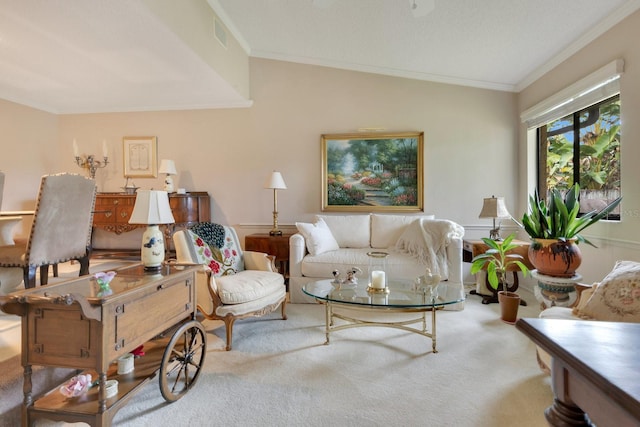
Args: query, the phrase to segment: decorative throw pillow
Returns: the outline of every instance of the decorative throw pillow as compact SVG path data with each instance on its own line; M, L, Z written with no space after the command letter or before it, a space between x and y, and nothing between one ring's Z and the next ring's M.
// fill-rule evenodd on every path
M578 316L585 316L602 321L635 322L640 322L640 263L629 261L618 261L613 269L595 288L592 295L581 309L576 311Z
M222 247L218 248L209 244L201 237L190 230L188 230L189 235L194 245L198 263L206 265L211 269L212 273L215 277L230 275L234 274L244 269L241 253L237 249L237 245L230 236L224 238Z
M370 247L370 215L317 215L316 219L322 219L327 225L338 244L342 248L366 248Z
M314 224L310 223L302 223L296 222L296 227L306 240L307 249L311 255L317 255L326 252L339 249L339 246L327 225L320 217Z
M213 247L220 248L224 247L225 241L225 237L226 233L225 226L219 224L208 222L204 222L202 223L198 223L188 228L200 237L209 245Z

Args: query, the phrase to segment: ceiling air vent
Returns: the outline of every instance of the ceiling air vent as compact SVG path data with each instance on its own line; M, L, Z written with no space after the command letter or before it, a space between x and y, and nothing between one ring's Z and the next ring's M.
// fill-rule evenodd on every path
M220 43L223 47L227 48L227 34L221 22L216 18L214 18L214 31L215 37Z

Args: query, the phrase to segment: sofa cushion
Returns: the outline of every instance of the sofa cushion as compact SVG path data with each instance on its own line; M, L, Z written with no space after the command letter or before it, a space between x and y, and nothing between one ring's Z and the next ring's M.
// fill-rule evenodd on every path
M316 256L307 255L302 262L301 269L302 275L306 277L323 278L332 278L332 271L339 270L341 279L346 277L347 270L353 267L357 267L361 269L363 273L357 275L361 284L366 282L368 274L369 259L366 253L372 250L369 248L342 248L338 251L327 252ZM391 282L395 280L412 281L418 276L425 274L425 266L419 263L413 258L405 254L389 251L389 255L386 259L386 272L388 277Z
M368 215L317 215L317 219L323 219L331 231L340 248L366 248L370 247L370 216Z
M234 275L215 278L219 296L223 304L239 304L257 300L278 291L283 287L283 277L280 273L254 270L246 270Z
M298 230L305 238L307 249L311 255L315 255L339 249L339 246L331 231L323 219L319 218L315 223L308 223L296 222L296 226Z
M377 249L394 247L396 243L407 226L417 218L434 219L434 215L393 215L371 214L371 247Z
M584 307L576 311L578 316L584 316L602 321L635 322L640 322L640 263L632 261L618 261L611 272L597 285Z

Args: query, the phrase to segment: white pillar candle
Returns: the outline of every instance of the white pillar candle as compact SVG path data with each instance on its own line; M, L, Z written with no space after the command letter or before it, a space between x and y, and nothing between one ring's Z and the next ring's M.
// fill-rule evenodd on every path
M108 150L106 140L103 140L102 149L103 153L103 157L108 157Z
M385 272L376 270L371 272L371 287L374 288L381 289L385 288Z
M73 147L74 157L79 157L78 146L75 138L73 141Z

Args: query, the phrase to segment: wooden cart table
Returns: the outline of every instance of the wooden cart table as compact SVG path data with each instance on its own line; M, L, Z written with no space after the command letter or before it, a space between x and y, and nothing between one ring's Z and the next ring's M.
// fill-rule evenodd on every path
M24 393L22 426L31 426L39 418L57 421L84 422L94 426L109 426L117 411L131 398L134 393L159 372L160 390L166 400L175 401L184 395L197 381L206 353L206 334L201 324L196 320L195 277L197 266L163 266L160 271L153 273L145 272L141 265L116 270L117 274L110 285L113 294L99 297L99 287L94 277L87 276L61 283L29 289L0 297L0 309L5 312L22 316L22 350L21 361L24 368ZM90 374L97 384L79 397L67 398L56 388L40 396L32 396L31 374L33 365L75 368ZM145 355L135 360L133 372L118 375L115 363L118 358L133 351L143 343ZM115 396L106 397L106 381L112 379L118 380L118 391Z

